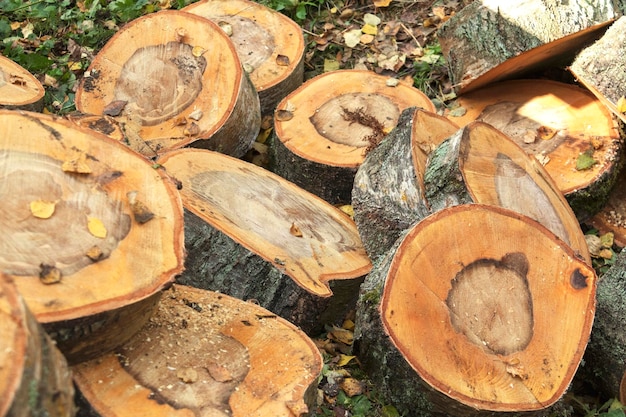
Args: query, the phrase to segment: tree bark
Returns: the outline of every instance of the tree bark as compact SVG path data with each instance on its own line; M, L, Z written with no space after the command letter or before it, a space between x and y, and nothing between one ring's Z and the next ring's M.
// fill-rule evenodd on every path
M374 260L386 253L401 234L415 223L430 214L430 207L426 199L423 180L428 156L435 146L458 130L457 126L446 118L424 110L412 107L403 111L396 126L377 147L368 153L357 171L352 192L352 204L354 211L354 219L365 248L370 258Z
M74 404L74 389L70 372L66 360L36 320L17 291L13 281L0 272L0 393L0 416L34 416L67 417L74 416L76 410Z
M154 416L190 415L210 417L277 416L299 416L309 412L316 398L317 379L322 369L323 361L314 343L298 328L258 306L219 293L178 285L165 292L157 312L138 334L113 353L73 367L76 383L86 403L79 416L124 417L136 416L139 409L143 414Z
M625 108L618 109L617 102L626 95L626 74L624 70L626 63L626 17L621 17L614 23L598 41L581 51L572 63L569 69L579 82L587 88L626 124Z
M157 160L180 184L183 203L186 209L185 222L185 236L187 255L185 271L177 280L181 283L221 292L243 299L254 299L262 306L291 321L309 333L320 331L327 320L338 320L355 304L359 285L372 266L366 254L353 221L338 209L269 171L249 163L210 151L186 149L172 152Z
M474 120L480 120L490 124L514 140L528 152L536 156L565 195L579 221L584 221L600 210L606 202L621 165L623 144L611 114L595 97L584 90L571 85L545 80L517 80L494 84L458 98L446 115L461 127Z
M44 88L40 82L31 74L25 69L10 59L0 55L0 108L11 109L18 109L34 111L41 111L43 108L43 99L45 92Z
M413 106L422 107L430 111L435 110L431 101L420 91L397 81L368 71L350 70L341 70L320 75L308 81L286 97L278 104L275 116L275 134L270 151L270 168L279 175L333 204L349 204L355 175L367 152L378 144L395 126L403 109Z
M507 78L517 77L529 71L570 62L573 57L584 44L592 41L618 16L611 1L583 2L576 1L564 2L553 0L528 0L521 2L513 2L497 0L482 0L471 3L442 25L438 33L438 38L450 70L450 76L460 95Z
M584 364L577 375L577 379L593 386L597 391L610 398L619 398L622 403L626 403L626 332L624 328L624 317L626 317L626 252L622 251L617 257L616 263L598 280L596 315L589 343L584 358Z
M271 115L279 101L302 84L304 72L304 39L301 27L286 16L263 5L249 0L201 0L182 9L183 11L195 14L212 20L228 33L242 63L258 93L262 115Z
M424 219L408 232L366 278L358 302L354 349L373 382L400 412L413 416L471 416L568 414L558 401L566 390L581 360L592 326L595 300L596 280L594 271L557 237L532 219L502 208L477 204L449 207Z
M0 242L0 270L14 277L17 287L35 316L53 336L70 363L98 355L124 341L147 319L161 289L172 282L175 275L182 270L184 248L181 201L173 184L147 161L125 146L91 130L78 127L66 120L35 113L0 111L0 136L4 139L0 155L0 210L3 214L0 222L3 238Z
M585 223L597 229L602 235L609 232L613 233L614 243L618 246L622 248L626 247L626 187L622 186L626 183L626 171L622 168L613 188L610 193L607 203L603 206L602 210L597 213Z
M117 32L94 58L76 93L76 107L83 113L113 116L122 126L128 143L132 148L146 156L153 157L169 150L190 145L214 150L240 157L250 148L258 133L261 119L258 94L244 72L234 47L225 33L214 23L197 15L173 10L164 10L134 20Z
M591 260L587 244L578 221L567 201L543 166L507 136L490 125L476 120L455 133L431 153L424 178L426 197L432 211L437 211L456 204L477 203L493 205L512 210L539 222L570 246L579 257L591 265Z

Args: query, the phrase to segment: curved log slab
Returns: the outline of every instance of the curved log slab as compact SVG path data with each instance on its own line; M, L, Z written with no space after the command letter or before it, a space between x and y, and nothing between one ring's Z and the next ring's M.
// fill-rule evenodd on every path
M0 241L0 270L14 277L17 287L33 313L55 340L71 363L95 356L124 342L147 320L162 288L170 283L182 269L184 248L181 201L172 182L153 168L150 163L127 147L89 129L82 129L68 121L39 114L0 110L0 136L4 139L0 154L0 210L3 214L0 221L3 237Z
M622 251L617 257L615 264L598 280L596 315L591 335L584 358L584 364L575 378L593 386L596 390L609 398L619 398L624 404L626 399L626 330L624 326L624 317L626 317L626 252Z
M309 334L321 330L328 320L340 320L355 303L362 278L372 268L353 221L341 211L280 177L252 164L210 151L186 149L171 152L157 160L180 184L185 213L186 271L177 279L179 283L221 292L243 299L254 299L262 306L300 326Z
M474 120L482 120L500 130L537 158L542 163L570 204L581 222L600 210L606 202L621 165L623 145L611 114L593 95L580 88L571 85L545 80L517 80L498 83L467 94L455 101L456 108L445 114L454 122L462 127Z
M433 211L440 210L451 205L473 202L497 206L512 210L539 222L570 246L579 257L591 265L591 259L586 241L578 221L567 201L543 166L533 157L529 155L517 144L492 126L480 121L476 121L467 125L447 139L435 150L431 153L424 179L427 199Z
M296 327L259 306L217 293L178 285L165 292L156 313L138 334L112 354L73 367L78 388L95 413L102 417L135 417L138 410L155 417L170 417L182 415L221 417L268 416L298 416L308 413L316 398L317 379L324 365L321 356L312 340Z
M556 405L571 381L582 357L592 326L595 303L596 279L594 271L557 237L532 219L498 207L476 204L449 207L424 219L408 232L365 279L358 305L354 349L373 382L400 411L415 416L489 416L510 412L547 415L549 406Z
M334 204L349 204L355 175L367 152L375 147L396 125L403 109L414 106L435 112L434 105L423 93L412 87L369 71L351 70L341 70L323 74L309 80L282 100L278 105L275 117L275 136L270 150L271 162L270 167L276 173L290 181Z
M70 417L75 414L74 397L74 389L70 372L65 359L28 309L12 281L0 272L0 393L0 417L17 416L35 416Z
M593 2L548 2L541 0L529 0L522 2L511 2L499 0L480 0L470 4L444 23L438 32L438 38L445 58L449 65L451 78L460 95L504 79L519 76L529 71L570 62L581 46L593 40L617 17L611 0L604 0Z
M260 111L258 94L244 72L230 39L217 25L202 17L179 11L165 10L133 20L111 38L93 60L76 93L76 107L83 113L113 116L122 126L129 145L142 154L151 157L171 149L190 145L214 150L240 157L250 148L258 133L260 125Z
M304 39L301 27L283 14L258 3L247 0L201 0L182 9L183 11L195 14L213 20L228 34L242 63L258 93L262 115L271 115L279 101L302 84L304 71Z
M43 99L45 92L44 88L40 82L31 74L25 69L10 59L0 55L0 108L11 109L18 109L36 111L41 111L43 108Z
M423 180L428 156L434 147L457 131L458 127L446 118L419 108L411 107L403 111L396 126L375 149L369 152L357 171L352 192L352 204L354 211L354 219L365 248L370 258L374 260L386 253L401 234L415 223L430 214L430 206L426 200Z
M569 69L579 82L587 88L626 124L626 102L620 104L618 109L618 103L626 94L626 74L624 70L626 63L626 16L618 19L604 34L598 41L581 51L572 63Z

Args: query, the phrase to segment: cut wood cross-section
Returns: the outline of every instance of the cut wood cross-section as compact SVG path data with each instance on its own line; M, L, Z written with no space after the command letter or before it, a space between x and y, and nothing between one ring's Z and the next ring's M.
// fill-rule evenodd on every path
M25 416L71 417L75 415L74 396L74 389L71 375L66 360L36 320L17 291L13 280L0 273L0 394L0 417Z
M0 228L3 234L0 244L0 270L13 277L29 308L55 340L71 363L96 356L126 340L147 320L163 287L170 284L182 269L184 249L182 205L174 184L142 157L125 146L93 131L80 128L66 120L39 114L0 110L0 135L2 142L0 153Z
M214 150L240 157L249 149L258 133L260 125L260 111L258 94L244 72L236 52L227 35L214 23L197 15L173 10L164 10L134 20L126 25L110 39L95 57L80 84L76 96L76 108L83 113L112 116L121 124L128 144L139 153L151 157L171 149L190 145Z
M450 70L450 76L459 94L483 87L497 81L520 76L529 71L570 62L582 45L595 39L617 16L612 0L603 0L591 2L581 1L569 1L565 2L537 0L514 2L507 0L477 0L464 8L443 24L438 33L438 39Z
M403 111L396 126L375 149L369 152L357 171L352 192L352 202L355 222L364 245L370 258L374 260L388 251L399 236L416 222L430 214L430 207L426 199L423 179L429 154L441 142L457 131L458 127L446 118L422 109L411 107Z
M279 101L302 84L304 71L304 39L301 27L283 14L261 4L247 0L202 0L191 4L181 10L213 20L228 34L238 54L243 66L259 95L261 111L262 115L271 115Z
M355 351L374 383L402 414L438 416L490 416L513 412L530 413L556 406L569 385L578 367L588 340L594 316L596 284L595 272L555 235L536 221L507 209L483 204L457 205L440 211L421 221L405 235L365 279L357 308Z
M211 151L192 149L182 149L165 154L157 160L180 184L185 214L185 237L187 256L184 273L177 279L179 283L221 292L246 300L254 299L262 306L299 326L308 333L322 330L327 321L341 319L355 303L360 283L371 268L371 264L362 245L354 222L340 210L282 178L258 166Z
M367 152L372 149L395 127L403 109L410 107L421 107L430 111L436 110L428 97L418 90L397 80L368 71L352 70L341 70L322 74L308 81L281 101L275 114L275 137L270 151L272 159L271 168L274 172L333 204L346 204L350 202L354 177Z
M559 190L564 194L580 221L588 218L600 210L607 200L611 188L619 171L623 145L614 120L604 105L591 94L577 86L546 80L514 80L494 84L466 94L458 98L445 113L452 121L462 127L474 120L480 120L490 124L507 135L540 161L556 183Z
M86 407L100 417L135 417L139 413L156 417L196 416L217 417L298 417L311 411L317 397L317 382L323 363L321 356L314 343L300 329L257 305L214 292L178 285L164 293L156 313L138 334L113 353L73 367L76 382Z
M25 69L10 59L0 55L0 108L39 111L43 109L43 99L45 92L44 88L40 82L30 73Z

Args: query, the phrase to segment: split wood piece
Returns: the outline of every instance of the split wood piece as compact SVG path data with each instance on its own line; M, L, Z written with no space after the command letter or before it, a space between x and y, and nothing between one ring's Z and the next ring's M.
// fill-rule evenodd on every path
M475 202L497 206L512 210L539 222L570 246L579 257L591 265L591 260L587 244L579 223L567 201L543 166L516 143L491 125L478 121L474 121L455 133L443 142L431 153L424 179L426 199L434 212L452 205Z
M323 361L313 341L293 325L257 305L214 292L176 285L164 293L156 313L138 334L114 353L73 367L76 383L83 397L92 408L90 415L105 417L134 417L141 409L141 414L156 417L192 416L233 417L256 416L261 417L300 416L309 412L317 397L317 379L322 369Z
M401 234L415 223L430 214L430 207L425 197L423 177L426 170L427 158L434 147L457 131L458 127L446 118L419 108L411 107L403 111L396 126L375 149L369 152L357 171L352 192L352 204L354 212L354 219L365 248L370 258L374 260L386 253Z
M395 79L379 75L369 71L351 70L342 70L325 73L309 80L279 103L275 115L275 135L270 151L271 163L270 168L276 173L333 204L349 204L355 174L368 151L372 149L395 127L402 111L406 108L416 106L435 112L435 107L427 96L418 90Z
M173 182L159 172L146 160L125 146L91 130L78 127L67 120L40 114L0 110L0 135L3 139L0 155L0 210L3 214L0 225L4 237L0 240L0 270L12 276L31 311L55 340L70 362L81 361L111 349L128 339L147 320L163 287L170 284L183 267L184 246L182 205Z
M134 20L117 32L94 58L76 93L76 107L83 113L112 116L122 125L128 145L143 155L151 157L171 149L189 146L207 148L240 157L250 148L258 133L260 125L260 111L258 95L242 68L236 52L227 35L214 23L197 15L173 10L164 10Z
M44 88L40 82L30 73L25 69L10 59L0 55L0 108L39 111L43 110L43 99L45 92Z
M624 319L626 315L626 278L624 272L626 268L626 252L622 251L617 257L615 264L598 280L596 315L589 343L584 356L584 364L576 375L576 379L590 385L607 398L619 398L622 403L626 403L626 329L624 325Z
M604 206L619 171L623 145L615 123L609 111L593 95L582 89L572 85L546 80L517 80L498 83L467 94L457 99L445 115L462 127L474 120L482 120L500 130L536 157L544 166L568 201L580 222L589 218Z
M248 74L259 95L261 111L262 115L271 115L279 101L303 83L304 65L304 39L301 27L286 16L261 4L247 0L201 0L182 9L183 11L199 15L214 21L228 34L236 49L244 69Z
M323 330L323 325L341 320L355 304L360 283L371 268L371 264L362 245L354 222L340 210L282 178L258 166L217 153L203 150L184 149L171 152L157 160L180 184L185 214L186 270L176 281L182 284L222 292L241 299L254 299L262 306L289 320L310 334Z
M624 102L626 94L626 73L624 69L626 65L626 16L622 16L612 25L598 41L581 51L569 68L570 72L575 76L578 81L588 89L626 124L626 102ZM622 102L618 103L621 98Z
M355 342L354 349L373 382L400 411L412 415L445 416L490 416L512 412L546 415L545 409L558 403L577 370L591 331L594 313L596 278L594 271L554 234L537 222L516 212L490 205L469 204L450 207L425 218L406 234L365 279L357 308Z
M31 313L17 290L12 280L0 273L0 393L0 417L17 416L35 416L70 417L75 414L74 391L71 374L65 359Z
M601 33L617 16L612 0L604 0L593 2L548 2L541 0L530 0L522 2L511 2L507 0L480 0L470 4L444 23L438 32L438 38L445 58L449 66L451 79L460 95L507 78L518 77L532 70L569 63L581 47L597 38Z

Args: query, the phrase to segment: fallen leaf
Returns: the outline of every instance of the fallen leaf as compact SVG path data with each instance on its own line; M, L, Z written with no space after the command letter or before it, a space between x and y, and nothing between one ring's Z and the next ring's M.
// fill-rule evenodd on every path
M106 238L107 234L107 230L104 224L100 219L93 217L88 217L88 224L87 224L89 232L94 236L102 239Z
M360 29L356 29L345 32L344 34L343 34L345 45L351 48L352 48L356 47L360 42L360 38L362 33Z
M290 62L289 56L278 54L276 58L276 64L279 66L289 66Z
M200 128L196 123L192 122L187 126L186 126L182 133L186 136L195 136L199 134L200 132Z
M60 270L54 266L42 263L40 266L40 270L39 277L41 282L46 285L53 284L61 282L62 278L62 274Z
M293 117L293 113L287 110L277 110L275 114L276 120L279 121L288 121L292 119Z
M90 259L95 262L99 260L103 257L103 253L101 249L97 246L94 246L88 250L85 255Z
M537 137L543 140L548 140L553 138L557 132L557 130L549 127L547 126L540 126L537 130Z
M114 100L106 105L103 110L103 114L106 115L114 117L119 116L128 102L129 101L123 100Z
M366 24L361 28L361 32L365 34L372 35L376 35L378 32L378 30L376 26L370 24Z
M342 367L347 365L349 363L354 359L357 357L355 356L341 354L338 362L337 365L338 366Z
M203 117L203 113L200 109L196 109L190 113L188 117L193 120L198 121Z
M360 38L360 43L363 44L369 44L373 42L374 38L374 36L370 34L362 34Z
M323 71L326 72L334 71L340 69L340 64L337 60L331 59L324 59L324 64Z
M131 191L127 193L127 197L131 210L134 219L137 223L142 224L146 223L154 218L154 213L141 201L137 199L138 191Z
M390 4L392 0L373 0L373 3L375 7L388 7Z
M81 152L76 158L62 162L62 170L65 172L77 173L82 174L88 174L92 172L91 168L87 163L87 158L86 154Z
M344 379L341 383L341 388L348 397L352 397L363 394L364 390L363 387L363 383L355 378L350 377Z
M296 237L303 237L303 235L301 231L293 222L290 228L290 234Z
M203 55L206 51L207 50L202 47L198 46L194 46L192 49L192 55L196 57L199 57Z
M219 23L218 21L218 25L225 33L229 37L233 35L233 28L231 24L227 22L223 21L220 21Z
M381 19L377 16L373 14L369 13L366 13L363 18L363 21L368 25L374 26L378 26L381 22Z
M626 97L624 96L623 96L619 98L616 104L617 111L620 113L626 113Z
M42 219L48 219L53 215L55 210L56 202L45 201L41 200L30 201L30 210L33 216Z
M576 170L580 171L589 169L593 167L597 162L593 157L593 150L589 150L580 154L576 161Z

